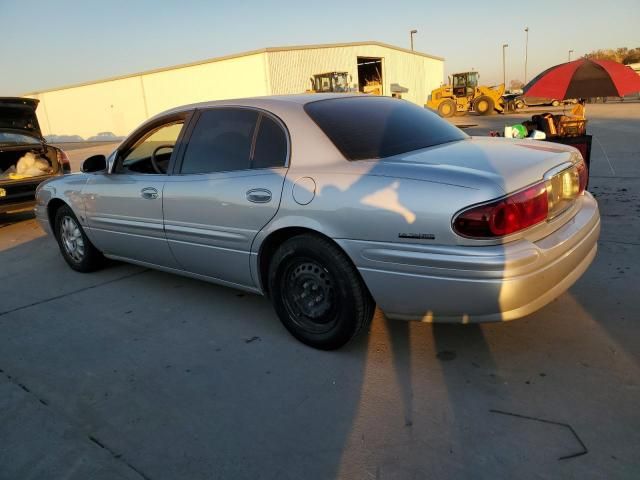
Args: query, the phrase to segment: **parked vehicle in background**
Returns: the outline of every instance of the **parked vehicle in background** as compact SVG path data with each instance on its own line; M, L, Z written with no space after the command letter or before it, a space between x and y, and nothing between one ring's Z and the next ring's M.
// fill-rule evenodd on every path
M124 139L125 137L120 136L116 136L113 132L100 132L96 135L88 138L87 141L94 142L101 142L99 141L108 142L119 141Z
M537 106L551 106L556 107L560 105L563 101L557 99L537 97L529 97L519 96L514 99L516 108L521 109L526 107Z
M351 79L351 75L347 72L326 72L328 73L316 74L310 78L311 85L311 89L306 92L308 93L343 93L351 91L350 85Z
M38 100L29 98L0 97L0 214L11 213L33 208L35 201L35 192L38 185L46 179L70 172L70 163L65 153L59 148L47 144L41 133L36 114Z
M84 138L78 135L48 135L44 137L48 143L77 143L84 142Z
M104 256L193 277L269 296L284 326L300 341L319 349L337 349L367 327L377 305L389 318L433 322L475 322L512 320L537 310L565 291L586 269L595 255L600 223L597 204L585 188L588 173L579 152L571 147L505 139L470 137L429 110L397 98L344 94L297 95L211 102L181 107L153 117L130 136L107 158L98 155L85 160L81 174L46 182L38 189L36 215L43 228L55 235L65 261L74 269L85 273L100 267Z
M504 104L501 98L505 90L504 84L492 87L479 85L479 72L464 72L454 74L449 79L450 83L433 90L429 96L425 107L435 110L442 117L450 117L458 113L464 114L473 111L479 115L489 115L495 112L502 113L504 109Z

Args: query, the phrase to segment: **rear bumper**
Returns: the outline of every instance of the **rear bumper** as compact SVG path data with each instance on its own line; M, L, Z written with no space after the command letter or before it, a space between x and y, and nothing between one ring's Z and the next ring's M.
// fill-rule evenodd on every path
M38 186L45 181L63 174L60 173L47 176L33 177L36 179L8 180L0 181L0 187L5 192L0 198L0 213L10 213L33 209L36 204L35 194Z
M342 240L338 241L354 261L376 302L389 318L438 322L451 322L464 323L512 320L533 313L566 291L584 272L595 257L600 229L600 220L596 201L587 193L581 199L582 205L574 217L550 235L536 242L521 240L504 245L481 247L416 245Z
M19 212L29 210L33 210L35 204L35 200L31 200L29 201L24 201L12 203L0 204L0 214L11 213Z

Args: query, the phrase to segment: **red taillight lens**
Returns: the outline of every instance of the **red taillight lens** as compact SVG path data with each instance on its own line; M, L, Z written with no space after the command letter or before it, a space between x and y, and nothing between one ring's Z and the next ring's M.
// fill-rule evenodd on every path
M64 174L65 173L69 173L71 171L70 162L70 161L67 155L63 150L59 149L57 151L57 158L58 162L62 165Z
M464 236L478 238L488 238L504 236L529 227L546 220L548 213L548 200L545 181L492 203L472 208L463 212L455 218L453 226L457 233Z
M492 238L504 236L511 234L547 220L555 218L571 207L579 196L584 192L588 179L588 171L583 159L580 161L554 174L543 181L525 189L493 202L473 207L463 211L454 218L453 225L454 231L462 236L474 238Z
M578 173L579 177L579 192L580 194L584 192L586 188L588 181L588 169L583 159L580 162L576 164L576 169Z

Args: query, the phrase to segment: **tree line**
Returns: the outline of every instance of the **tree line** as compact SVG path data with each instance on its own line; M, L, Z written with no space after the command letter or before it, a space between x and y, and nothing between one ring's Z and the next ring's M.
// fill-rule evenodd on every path
M640 47L634 48L625 48L609 49L601 49L593 51L585 55L585 58L600 60L610 60L625 64L640 63Z

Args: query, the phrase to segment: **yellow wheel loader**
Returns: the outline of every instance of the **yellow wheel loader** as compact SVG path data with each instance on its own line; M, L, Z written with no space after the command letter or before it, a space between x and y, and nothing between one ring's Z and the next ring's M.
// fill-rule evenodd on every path
M466 113L473 110L480 115L488 115L496 112L501 113L505 110L502 96L505 90L504 83L495 87L478 86L478 72L464 72L453 74L453 81L449 84L433 90L425 106L437 111L441 117L450 117L457 113Z
M338 92L343 93L352 91L349 85L352 77L346 72L326 72L328 73L316 74L310 79L311 85L311 89L306 91L306 93L321 93Z

